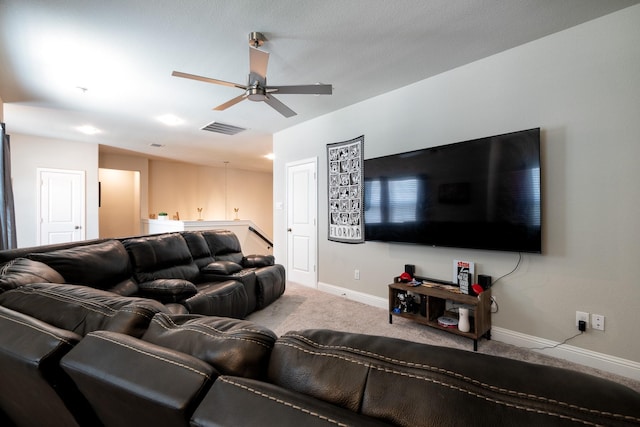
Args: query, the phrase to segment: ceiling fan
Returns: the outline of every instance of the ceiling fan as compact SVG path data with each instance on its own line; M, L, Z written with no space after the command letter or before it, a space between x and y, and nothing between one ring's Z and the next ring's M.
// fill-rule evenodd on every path
M222 111L246 99L253 101L263 101L287 118L297 114L274 96L272 94L299 94L332 95L332 85L328 84L295 85L285 86L273 86L267 85L266 75L269 53L258 49L265 41L264 34L252 31L249 35L250 52L250 71L246 85L175 71L172 72L172 76L180 77L242 89L244 93L214 108L214 110Z

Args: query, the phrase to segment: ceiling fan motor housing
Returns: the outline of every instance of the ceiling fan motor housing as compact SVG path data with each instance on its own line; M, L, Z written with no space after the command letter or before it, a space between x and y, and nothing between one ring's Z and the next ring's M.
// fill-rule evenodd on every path
M262 33L258 32L252 32L250 33L249 34L249 43L251 47L257 48L263 45L265 40L266 40L265 36Z

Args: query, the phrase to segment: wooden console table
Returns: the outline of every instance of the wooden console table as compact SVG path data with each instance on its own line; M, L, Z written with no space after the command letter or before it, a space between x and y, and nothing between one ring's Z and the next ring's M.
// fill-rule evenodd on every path
M389 285L389 323L392 323L393 316L398 316L451 333L473 339L474 343L474 351L477 351L477 342L483 336L490 340L491 318L491 290L487 289L478 296L462 294L457 287L445 284L428 281L421 285L414 286L404 283L394 283ZM474 316L470 318L470 332L462 332L456 327L448 327L438 324L438 317L443 316L458 318L457 313L448 312L446 306L446 300L467 306L474 311ZM399 312L395 311L398 293L409 293L420 297L419 312Z

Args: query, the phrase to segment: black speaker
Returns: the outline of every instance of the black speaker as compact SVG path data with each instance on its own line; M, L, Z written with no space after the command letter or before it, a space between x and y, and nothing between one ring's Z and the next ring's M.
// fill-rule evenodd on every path
M415 265L407 264L405 264L404 271L409 274L412 278L414 278L415 272Z
M492 280L491 276L478 274L478 284L485 290L491 287L492 281Z

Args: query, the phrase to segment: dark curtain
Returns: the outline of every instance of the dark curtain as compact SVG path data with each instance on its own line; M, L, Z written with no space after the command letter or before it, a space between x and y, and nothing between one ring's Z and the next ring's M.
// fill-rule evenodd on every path
M0 170L1 174L0 181L0 250L17 248L14 202L11 177L10 139L5 132L5 124L0 122L0 141L2 145L0 152Z

